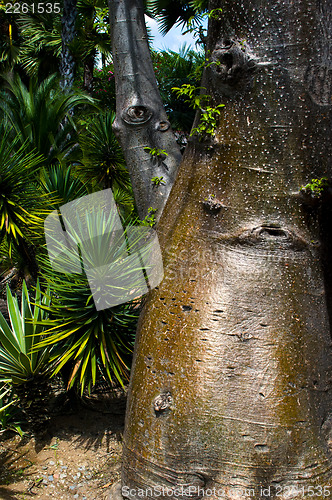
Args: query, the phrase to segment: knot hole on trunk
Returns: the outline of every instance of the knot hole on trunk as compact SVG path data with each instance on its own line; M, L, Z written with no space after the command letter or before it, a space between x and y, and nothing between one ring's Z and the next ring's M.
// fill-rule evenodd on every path
M155 398L153 403L154 409L156 416L159 416L167 410L169 410L172 404L173 400L173 399L170 392L164 392L166 393L162 393Z
M223 91L225 91L225 87L231 89L242 89L248 85L252 80L253 75L258 68L257 60L245 41L226 39L218 42L211 56L211 63L209 67L216 87L222 87Z
M146 106L142 105L133 105L126 108L122 115L124 122L130 125L139 125L144 124L150 120L153 114L152 110Z

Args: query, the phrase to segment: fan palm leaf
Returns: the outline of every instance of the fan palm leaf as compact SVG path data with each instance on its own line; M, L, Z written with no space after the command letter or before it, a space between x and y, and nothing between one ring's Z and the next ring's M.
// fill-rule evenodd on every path
M201 14L207 7L207 1L205 0L187 2L183 0L146 0L146 6L148 13L157 19L159 26L160 32L164 35L168 33L172 27L176 25L181 26L186 26L191 19L195 24L199 24L201 21Z

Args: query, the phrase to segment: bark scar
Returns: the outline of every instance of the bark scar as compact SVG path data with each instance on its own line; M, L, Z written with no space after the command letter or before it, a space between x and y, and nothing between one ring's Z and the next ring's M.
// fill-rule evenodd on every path
M154 403L153 403L156 414L159 414L170 408L172 404L173 400L170 392L166 392L159 395L154 399Z
M252 80L259 67L258 60L254 55L245 41L238 40L226 39L218 42L212 52L210 69L213 77L216 89L221 86L224 91L228 89L240 89L248 85Z

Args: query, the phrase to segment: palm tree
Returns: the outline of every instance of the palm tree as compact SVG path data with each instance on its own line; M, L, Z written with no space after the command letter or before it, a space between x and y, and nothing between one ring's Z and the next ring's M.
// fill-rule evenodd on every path
M108 14L108 8L107 1L103 0L78 0L77 5L78 16L77 23L77 30L78 34L77 39L73 41L72 46L73 51L77 59L83 61L83 88L89 92L93 91L93 72L95 65L97 53L100 52L105 59L111 55L111 47Z
M20 65L28 76L37 78L41 81L58 70L61 51L61 15L56 13L51 14L36 14L30 13L28 14L22 14L17 17L17 25L20 33L21 41L19 49L19 61Z

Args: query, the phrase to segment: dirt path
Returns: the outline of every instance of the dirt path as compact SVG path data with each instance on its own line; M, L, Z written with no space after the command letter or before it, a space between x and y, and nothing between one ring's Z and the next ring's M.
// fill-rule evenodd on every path
M0 442L0 500L6 500L18 499L23 500L31 499L42 500L49 498L64 499L97 500L104 500L109 499L109 492L111 485L120 477L120 468L121 446L124 418L124 404L113 413L108 413L86 409L82 409L75 414L58 416L53 419L49 427L48 436L39 442L34 439L21 439L17 436Z

